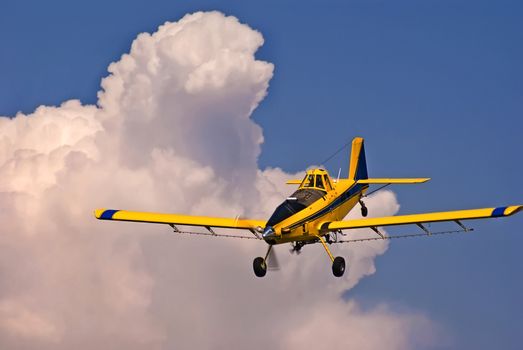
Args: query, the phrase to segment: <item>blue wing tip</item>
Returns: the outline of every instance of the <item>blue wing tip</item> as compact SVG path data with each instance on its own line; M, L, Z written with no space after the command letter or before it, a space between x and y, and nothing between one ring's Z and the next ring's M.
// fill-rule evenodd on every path
M504 216L504 213L507 208L506 206L504 207L498 207L494 209L491 215L493 217L499 217Z
M112 219L114 214L120 210L106 209L108 210L103 211L99 218L99 219L106 220L110 220Z

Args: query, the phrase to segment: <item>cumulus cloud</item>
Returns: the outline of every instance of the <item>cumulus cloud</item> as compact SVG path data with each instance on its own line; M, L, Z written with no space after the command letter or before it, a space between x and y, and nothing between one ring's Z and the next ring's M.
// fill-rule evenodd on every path
M72 99L57 107L39 107L33 114L0 119L0 250L0 344L6 348L30 349L153 348L300 348L329 343L333 348L403 349L418 343L420 333L429 336L430 321L421 314L395 312L383 304L363 311L354 300L344 300L340 295L365 276L375 272L374 258L387 250L387 242L374 242L334 248L336 254L348 257L349 270L343 280L331 277L329 260L319 246L306 247L301 255L290 257L285 246L278 247L282 269L262 279L254 278L250 261L266 250L264 243L176 236L163 226L95 221L91 210L101 206L130 209L221 216L266 218L290 190L283 182L295 176L276 168L259 170L257 162L263 140L262 129L249 117L266 94L274 65L255 59L255 52L263 43L262 35L236 19L217 12L189 14L177 22L163 24L154 34L142 33L134 40L130 52L109 66L109 76L103 79L96 106L89 106ZM374 215L391 215L399 209L393 192L382 192L368 199L368 206Z

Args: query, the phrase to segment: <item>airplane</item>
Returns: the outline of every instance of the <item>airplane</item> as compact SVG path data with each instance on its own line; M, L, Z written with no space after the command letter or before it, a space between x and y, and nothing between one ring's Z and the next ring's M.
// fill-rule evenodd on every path
M208 231L207 235L220 236L213 228L248 230L253 234L249 237L241 236L236 237L264 240L268 246L265 256L254 258L253 269L256 277L266 276L269 256L273 246L290 242L292 247L291 251L299 253L303 246L320 242L330 259L332 272L335 277L343 276L346 268L345 259L340 256L334 257L329 248L328 244L336 242L338 233L344 235L343 230L369 228L379 235L374 239L384 239L388 238L378 228L399 225L416 225L428 235L432 234L424 224L436 222L454 222L465 231L470 231L460 222L464 220L505 217L523 210L523 205L517 205L498 207L452 211L344 220L345 216L359 203L363 218L368 215L368 210L363 200L370 185L411 184L424 183L431 178L368 178L363 138L357 136L352 142L348 178L333 180L325 169L317 168L308 170L304 178L287 181L289 185L299 185L298 189L281 204L275 210L268 220L257 220L238 218L226 218L155 213L108 209L96 209L94 214L97 219L108 220L166 224L170 225L178 233L198 233L182 231L175 225L203 227ZM226 237L235 237L235 235L220 235Z

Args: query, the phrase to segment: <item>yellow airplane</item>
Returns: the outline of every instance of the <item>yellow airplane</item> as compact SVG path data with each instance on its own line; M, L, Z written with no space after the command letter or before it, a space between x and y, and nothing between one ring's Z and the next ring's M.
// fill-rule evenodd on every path
M251 238L263 240L269 245L265 257L256 257L253 262L253 268L256 276L261 277L266 275L268 258L273 246L284 243L292 243L292 251L299 252L305 244L322 243L332 263L332 271L335 277L341 277L345 270L345 261L343 257L334 257L327 244L336 242L338 234L343 234L342 230L365 228L370 228L383 239L388 238L379 231L379 227L398 225L416 224L428 235L432 233L422 224L436 222L453 221L465 231L469 230L461 222L462 220L503 217L512 215L523 209L523 205L441 212L347 220L342 220L359 202L363 218L367 216L368 212L367 208L362 200L371 184L383 185L398 184L411 184L427 182L430 178L368 178L363 138L354 138L352 146L348 178L333 180L325 169L314 169L307 171L303 180L291 180L286 183L300 187L278 207L267 221L235 218L220 218L214 217L127 211L123 210L101 209L95 210L95 218L102 220L109 220L168 224L177 232L181 232L176 225L198 226L208 229L208 235L232 237L236 235L225 235L215 232L214 228L249 230L253 236L249 237L237 235L241 238Z

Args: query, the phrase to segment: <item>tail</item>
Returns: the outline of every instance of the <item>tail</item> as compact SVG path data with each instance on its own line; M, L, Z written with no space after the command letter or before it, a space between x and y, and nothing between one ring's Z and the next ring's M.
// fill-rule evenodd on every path
M364 146L364 139L360 137L355 137L352 142L352 146L350 162L348 177L349 180L353 180L355 181L364 179L368 179L367 165L366 162Z

